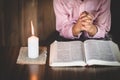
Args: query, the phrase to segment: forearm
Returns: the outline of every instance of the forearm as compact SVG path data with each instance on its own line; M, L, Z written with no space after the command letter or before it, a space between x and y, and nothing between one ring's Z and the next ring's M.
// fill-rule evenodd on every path
M65 23L67 24L62 25L64 24L60 24L56 26L56 30L60 33L60 37L61 36L68 39L74 39L76 37L73 35L72 28L74 24L72 23Z
M85 35L86 37L91 38L104 38L106 34L110 31L110 29L106 29L102 26L98 25L95 25L97 29L97 32L93 35L95 36L90 36L86 31Z
M102 5L99 10L100 10L97 14L96 12L96 16L93 22L93 23L96 27L97 28L97 32L94 36L90 36L87 32L86 34L88 38L104 38L106 34L110 31L111 25L111 19L110 6L110 0L103 0Z

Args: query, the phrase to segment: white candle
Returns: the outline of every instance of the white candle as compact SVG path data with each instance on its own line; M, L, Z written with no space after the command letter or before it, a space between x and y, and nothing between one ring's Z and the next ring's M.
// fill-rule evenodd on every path
M31 22L32 32L32 36L28 38L28 57L31 58L37 58L39 55L39 38L35 36L34 35L34 30L32 20Z

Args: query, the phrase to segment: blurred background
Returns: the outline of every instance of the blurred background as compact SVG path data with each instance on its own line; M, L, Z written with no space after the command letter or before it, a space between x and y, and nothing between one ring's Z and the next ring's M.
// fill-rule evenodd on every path
M40 45L44 45L46 42L44 41L49 41L50 38L54 38L50 36L55 33L55 17L53 9L53 0L0 0L0 47L9 46L27 46L27 40L31 35L31 29L30 22L32 19L35 31L35 35L39 37L40 43ZM112 35L113 42L114 40L120 47L120 29L119 31L120 23L120 10L119 12L120 5L120 1L118 0L111 0L111 9L112 21L110 34ZM54 37L56 37L55 35Z

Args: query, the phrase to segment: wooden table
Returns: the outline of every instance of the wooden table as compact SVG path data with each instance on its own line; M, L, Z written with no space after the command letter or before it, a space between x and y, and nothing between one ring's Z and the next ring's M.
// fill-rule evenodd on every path
M53 68L49 67L49 63L48 65L49 59L49 46L48 49L48 54L47 61L46 65L24 65L16 64L16 61L19 54L19 51L20 47L0 47L0 80L120 80L120 67L111 67L99 66L83 67L67 67L57 68Z

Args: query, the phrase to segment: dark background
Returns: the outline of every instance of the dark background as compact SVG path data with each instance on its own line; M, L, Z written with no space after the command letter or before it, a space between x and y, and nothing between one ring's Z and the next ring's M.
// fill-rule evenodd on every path
M120 5L120 1L118 0L111 0L111 12L112 18L111 29L110 33L111 33L114 41L119 44L120 47L120 28L119 30L120 26L120 9L119 11Z
M35 29L35 33L40 39L40 44L41 44L46 40L48 40L51 35L54 34L55 30L55 18L53 8L53 1L51 0L0 0L0 46L26 46L27 44L27 39L31 34L30 24L30 20L33 20L34 25ZM118 0L111 0L111 10L112 20L111 29L110 33L112 36L113 41L120 45L120 29L119 31L120 23L120 10L119 12L120 5L120 1Z

